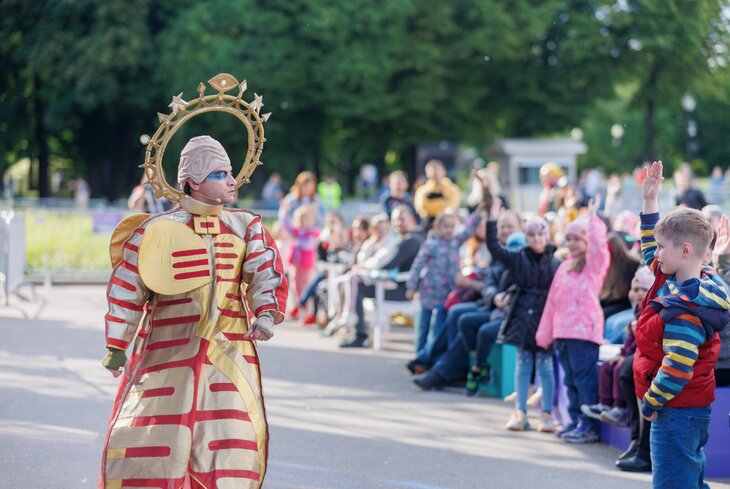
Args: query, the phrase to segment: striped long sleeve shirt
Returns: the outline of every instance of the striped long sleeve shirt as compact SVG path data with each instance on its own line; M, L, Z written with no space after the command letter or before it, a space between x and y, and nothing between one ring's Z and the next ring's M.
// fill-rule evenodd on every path
M694 312L689 304L700 306L697 311L707 308L726 311L730 306L730 294L725 284L716 274L712 267L705 265L699 278L692 278L683 282L677 282L674 276L669 276L664 284L657 290L655 299L666 307L679 306L683 309L682 313L672 316L665 324L662 342L664 357L660 368L642 402L641 411L647 417L655 411L659 411L666 403L678 395L692 378L694 365L697 360L700 346L711 337L714 331L702 322L701 316ZM655 257L657 246L654 234L654 228L659 219L659 213L641 214L641 251L647 265L656 276L661 273L658 263Z

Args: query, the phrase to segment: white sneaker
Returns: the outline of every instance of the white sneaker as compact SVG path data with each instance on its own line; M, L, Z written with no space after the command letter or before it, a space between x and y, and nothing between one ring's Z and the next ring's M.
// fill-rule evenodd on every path
M542 397L542 388L540 387L528 398L527 402L527 406L530 407L536 407L540 406Z
M515 392L514 392L504 397L503 401L506 403L513 403L516 401L517 397L517 393Z
M538 424L537 431L545 433L554 433L556 430L556 426L553 420L552 414L543 412L540 418Z
M512 414L505 426L506 429L512 431L524 431L529 429L529 424L526 413L516 410Z

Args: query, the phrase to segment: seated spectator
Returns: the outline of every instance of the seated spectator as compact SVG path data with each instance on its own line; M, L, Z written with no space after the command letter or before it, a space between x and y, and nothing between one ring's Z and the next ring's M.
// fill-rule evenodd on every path
M680 167L674 174L674 179L677 191L677 195L675 197L676 205L688 207L694 209L700 210L708 204L702 191L693 187L693 176L691 168L688 163L684 163Z
M719 276L727 283L730 284L730 224L727 216L723 215L720 219L716 232L716 238L713 250L713 263ZM717 386L730 386L730 327L725 327L720 333L720 337L721 343L719 357L715 369L715 375Z
M388 178L388 191L382 195L379 201L387 215L389 219L394 208L400 205L405 205L411 209L418 223L420 223L420 218L413 205L413 199L411 195L408 191L408 180L406 174L402 171L393 171Z
M389 262L385 264L382 268L394 273L408 271L414 260L423 241L423 237L417 230L417 225L414 216L409 208L405 206L399 206L392 212L391 226L397 234L395 254ZM344 348L361 348L369 346L367 326L364 320L363 299L367 297L374 297L375 289L373 285L362 285L358 287L357 297L355 301L357 322L353 336L339 345ZM405 284L399 283L396 288L385 292L385 300L406 300L405 292L406 292Z
M593 405L582 404L581 409L582 413L591 418L611 423L618 426L626 426L628 422L628 411L627 406L629 402L635 403L633 398L627 400L621 392L619 373L622 363L629 355L633 355L636 349L636 342L634 338L634 331L640 310L640 306L653 282L654 277L647 267L642 266L636 272L632 281L629 297L634 311L634 318L630 323L625 341L618 355L605 362L599 367L598 380L598 403Z
M624 241L619 234L612 232L608 234L608 245L611 258L609 269L600 292L599 297L605 320L604 337L608 343L622 343L625 338L626 327L633 317L633 311L628 295L632 279L639 266L639 258L624 245Z
M485 383L489 377L489 368L487 364L487 358L495 341L512 293L512 282L509 271L500 264L493 269L500 269L499 286L486 297L492 300L482 308L483 314L461 316L457 322L458 332L454 340L450 342L445 353L441 355L426 373L413 379L414 383L424 390L438 389L450 382L462 380L467 377L467 395L475 395L481 383ZM516 251L524 247L525 241L523 232L511 233L506 244L508 249ZM469 369L470 359L474 360L473 367Z
M497 293L504 264L493 260L485 271L479 274L484 277L481 286L481 299L471 302L455 304L448 311L442 325L437 324L434 328L435 334L428 342L425 348L413 359L407 363L406 368L413 374L420 374L431 368L452 343L456 341L460 323L482 324L489 320L490 312L494 295ZM505 243L509 235L520 229L521 223L519 215L512 211L506 210L501 213L497 222L497 239L500 244Z

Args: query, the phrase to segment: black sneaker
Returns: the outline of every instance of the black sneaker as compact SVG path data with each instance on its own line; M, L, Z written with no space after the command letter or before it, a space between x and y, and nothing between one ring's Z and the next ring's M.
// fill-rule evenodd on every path
M367 348L370 346L369 341L367 336L363 337L355 337L355 338L343 341L339 346L342 348Z
M470 397L476 395L479 389L480 384L484 383L488 380L489 374L488 370L486 368L482 368L479 373L476 373L472 370L469 371L465 387L465 394Z
M413 382L424 391L428 391L433 389L438 390L444 389L443 388L447 381L433 371L430 371L422 375L413 379Z

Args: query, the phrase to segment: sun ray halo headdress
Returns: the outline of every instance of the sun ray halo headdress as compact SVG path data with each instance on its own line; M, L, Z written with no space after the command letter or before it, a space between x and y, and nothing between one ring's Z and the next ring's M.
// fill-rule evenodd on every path
M221 73L207 81L218 93L205 95L206 85L201 82L198 86L198 97L188 102L182 99L182 93L173 97L169 106L173 111L169 114L158 113L160 125L152 137L146 134L140 136L140 142L146 146L145 161L140 167L144 168L144 172L157 197L164 197L174 202L179 202L184 193L167 182L162 163L167 145L176 132L188 121L198 115L209 112L223 112L231 114L240 120L246 129L248 142L246 155L241 168L236 177L236 189L249 182L254 169L263 164L259 159L265 142L263 125L272 113L259 115L259 111L264 106L262 97L255 93L253 102L245 102L242 97L247 88L246 80L240 83L231 74ZM226 93L238 87L238 93L236 97Z

